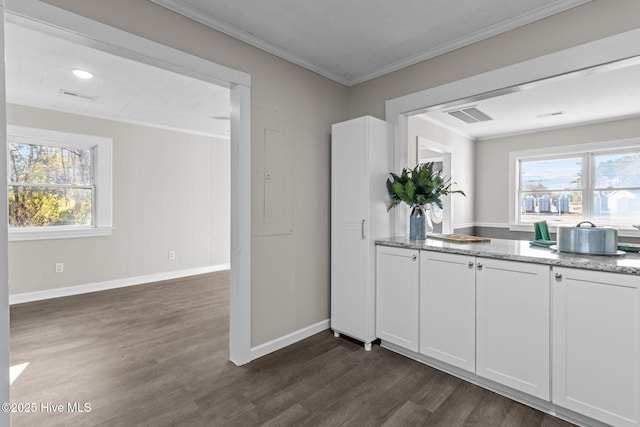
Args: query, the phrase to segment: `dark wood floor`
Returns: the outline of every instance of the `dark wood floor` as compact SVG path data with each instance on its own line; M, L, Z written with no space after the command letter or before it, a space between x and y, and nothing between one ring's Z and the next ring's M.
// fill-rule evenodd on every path
M204 426L231 425L302 426L565 426L569 424L374 345L372 352L365 352L361 345L343 338L336 339L328 330L239 368L228 361L228 272L221 272L185 279L18 305L11 308L11 365L29 362L28 366L12 386L12 402L37 403L38 412L13 414L13 426ZM91 411L82 413L68 411L67 402L91 404ZM65 410L60 413L43 412L40 404L63 404Z

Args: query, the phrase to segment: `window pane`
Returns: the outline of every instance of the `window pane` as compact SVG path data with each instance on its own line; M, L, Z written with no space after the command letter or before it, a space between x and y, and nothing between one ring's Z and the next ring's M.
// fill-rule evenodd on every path
M92 157L90 148L80 149L21 143L12 140L9 145L9 182L22 183L91 185L91 165Z
M569 158L535 161L525 161L521 162L520 173L521 177L520 188L523 191L539 191L543 192L547 190L572 190L581 188L582 162L582 157Z
M601 188L640 187L640 153L619 153L615 154L600 155L594 156L595 164L595 188Z
M9 226L14 227L63 226L72 225L92 226L92 189L66 188L56 188L9 186L8 200L9 208Z
M631 224L636 224L640 222L640 190L619 190L617 191L598 191L594 192L594 223L597 225L613 225L631 228Z
M520 202L521 216L520 220L524 223L530 223L545 220L550 223L574 223L576 224L582 220L582 192L576 191L566 191L564 192L529 192L521 193Z

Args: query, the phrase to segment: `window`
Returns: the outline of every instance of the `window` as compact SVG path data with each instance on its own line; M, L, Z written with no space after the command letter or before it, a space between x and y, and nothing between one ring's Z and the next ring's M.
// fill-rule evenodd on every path
M583 208L583 197L582 174L584 157L573 157L542 159L520 160L519 169L519 211L521 223L531 223L543 220L551 222L569 222L576 223L582 220Z
M545 220L551 225L566 224L574 225L581 221L590 221L598 225L608 225L623 229L632 229L632 224L637 224L640 217L640 140L622 142L569 147L561 148L534 150L523 152L511 153L513 190L511 224L517 226Z
M111 139L14 126L9 126L7 136L9 229L10 240L23 240L106 235L111 234Z

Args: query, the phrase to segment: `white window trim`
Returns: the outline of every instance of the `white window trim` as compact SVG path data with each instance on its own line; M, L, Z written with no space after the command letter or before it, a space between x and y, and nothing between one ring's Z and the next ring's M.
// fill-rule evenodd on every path
M94 227L69 227L65 226L53 227L35 227L15 228L9 227L9 241L18 241L107 236L111 235L113 230L112 217L112 139L90 135L86 135L20 126L7 125L7 135L20 137L39 144L60 145L86 148L90 146L95 148L96 161L94 165L95 195Z
M594 153L623 149L640 148L640 138L631 138L618 140L562 146L557 146L509 152L509 231L520 231L533 232L533 224L522 224L518 223L518 213L519 209L518 190L519 165L521 159L531 160L535 158L561 156L582 155L587 152ZM640 231L632 228L618 228L619 236L627 236L636 237L640 236ZM557 226L549 225L550 232L557 232ZM591 206L587 206L587 215L591 215ZM589 166L583 164L583 170ZM585 175L588 178L590 174Z

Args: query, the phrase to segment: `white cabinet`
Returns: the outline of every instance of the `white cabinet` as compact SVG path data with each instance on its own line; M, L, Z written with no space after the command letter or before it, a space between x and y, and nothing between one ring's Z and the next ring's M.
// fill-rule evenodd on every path
M471 372L475 372L475 279L474 256L451 254L426 251L421 253L420 280L420 353Z
M528 263L481 258L476 259L477 324L476 361L476 374L545 400L550 400L550 301L549 266Z
M364 117L332 125L331 238L331 327L337 336L342 333L362 341L368 350L375 337L375 239L390 236L390 216L387 211L389 200L385 184L390 170L391 148L389 128L386 122L372 117Z
M543 399L549 400L550 347L549 267L535 264L479 258L472 256L426 251L421 254L420 285L420 353L433 358Z
M554 267L553 290L553 403L610 424L618 426L637 426L640 396L640 309L639 286L640 279L636 276L575 269Z
M382 246L378 246L376 259L377 281L377 336L381 339L415 352L418 352L418 316L419 258L420 254L418 250L406 249Z

